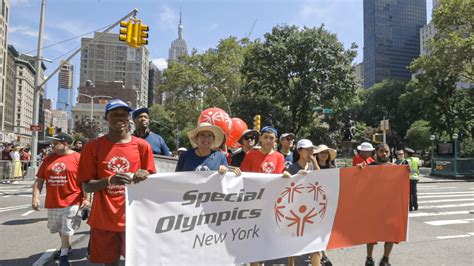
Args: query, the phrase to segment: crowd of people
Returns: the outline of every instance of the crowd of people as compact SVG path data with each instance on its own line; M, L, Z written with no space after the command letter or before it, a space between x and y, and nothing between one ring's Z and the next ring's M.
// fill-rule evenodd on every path
M123 101L115 99L108 102L105 109L105 120L108 124L109 130L107 134L86 143L82 140L73 142L72 137L65 133L60 133L52 137L51 154L44 158L37 175L33 191L32 208L38 210L40 206L39 196L46 182L46 197L44 206L48 211L48 227L51 233L59 233L61 244L57 256L61 266L69 265L68 253L71 252L70 239L80 223L75 217L81 216L81 212L91 207L91 211L88 221L90 228L90 243L88 248L91 262L118 266L121 256L125 256L125 185L144 181L151 174L156 173L154 154L171 156L170 150L161 136L149 130L150 118L148 108L140 108L134 111ZM335 168L336 150L324 144L314 145L310 139L299 139L294 146L295 134L291 133L280 134L274 127L267 126L258 131L250 129L243 132L238 141L241 147L230 152L225 148L225 135L222 129L218 126L203 122L187 134L193 148L187 149L182 147L178 149L178 160L175 171L216 171L222 175L229 171L238 176L243 172L279 174L285 179L297 174L306 174L311 171ZM385 144L380 144L374 147L369 143L364 142L357 147L358 153L353 159L353 165L360 167L391 164L389 157L391 149ZM407 164L410 169L410 210L416 211L418 207L416 197L416 186L419 176L419 160L411 149L407 148L403 151L398 151L396 164ZM332 265L325 251L310 254L312 265ZM385 243L384 255L379 265L389 265L389 257L394 243ZM366 265L374 265L372 254L375 243L367 243ZM135 122L135 132L129 131L131 119ZM289 264L294 266L294 258L289 258ZM255 262L250 265L258 265L262 262Z

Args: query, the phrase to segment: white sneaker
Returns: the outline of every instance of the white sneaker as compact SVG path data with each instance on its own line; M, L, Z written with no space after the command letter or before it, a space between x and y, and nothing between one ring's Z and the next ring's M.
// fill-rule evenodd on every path
M19 182L18 181L14 181L10 184L19 184Z

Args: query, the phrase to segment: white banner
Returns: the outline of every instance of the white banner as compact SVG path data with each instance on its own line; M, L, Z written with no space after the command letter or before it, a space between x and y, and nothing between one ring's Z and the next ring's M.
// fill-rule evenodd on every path
M325 250L329 240L338 203L339 189L339 168L329 170L312 172L305 176L300 175L290 178L283 178L279 175L246 173L238 177L230 173L223 176L215 172L187 172L151 175L145 182L127 187L126 231L126 265L163 265L180 264L184 265L245 263L279 258Z

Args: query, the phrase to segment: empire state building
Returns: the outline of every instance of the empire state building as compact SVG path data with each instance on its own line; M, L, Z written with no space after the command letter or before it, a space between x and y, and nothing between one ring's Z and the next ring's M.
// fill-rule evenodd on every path
M181 57L188 54L187 45L182 35L183 33L183 28L181 16L181 11L180 14L180 18L178 28L178 38L172 42L171 47L169 50L169 61L177 60Z

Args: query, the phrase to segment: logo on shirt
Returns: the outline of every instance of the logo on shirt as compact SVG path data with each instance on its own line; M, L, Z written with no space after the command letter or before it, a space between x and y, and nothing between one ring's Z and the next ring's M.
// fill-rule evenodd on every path
M108 162L107 166L109 170L115 173L128 173L130 169L130 162L124 157L115 156Z
M199 172L202 171L211 171L209 167L206 165L200 165L196 167L195 171Z
M274 162L264 162L262 165L263 174L264 173L269 173L267 174L273 173L274 173L274 172L276 168L274 164L272 163Z
M57 162L52 166L51 170L57 175L61 174L62 173L66 170L66 165L62 162Z
M282 232L287 232L294 236L299 237L303 236L305 232L308 228L314 228L316 221L320 223L324 220L328 199L325 189L317 182L306 182L304 183L296 184L295 182L291 182L279 195L274 206L274 217L276 223Z

